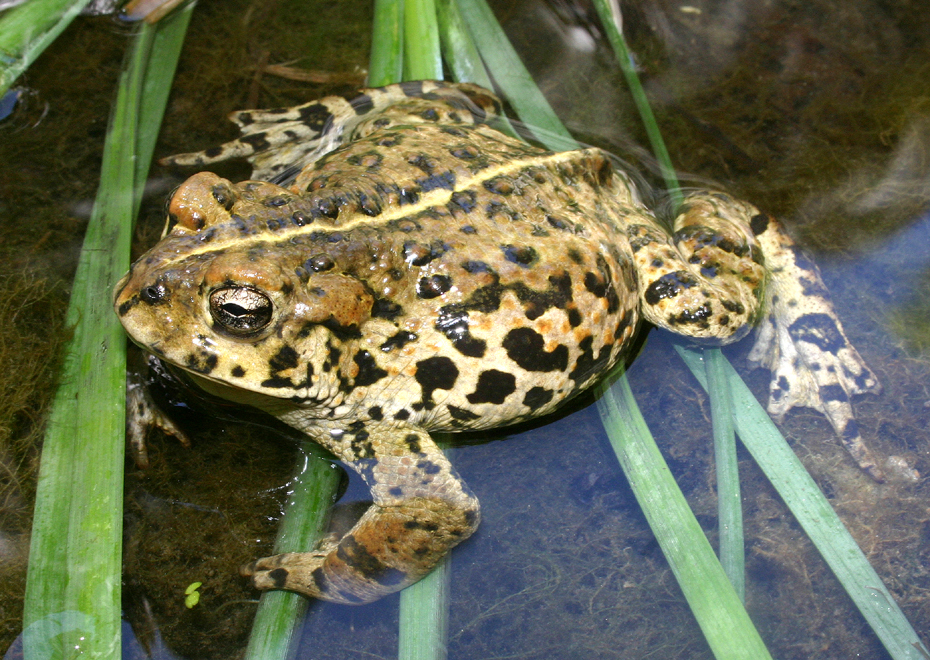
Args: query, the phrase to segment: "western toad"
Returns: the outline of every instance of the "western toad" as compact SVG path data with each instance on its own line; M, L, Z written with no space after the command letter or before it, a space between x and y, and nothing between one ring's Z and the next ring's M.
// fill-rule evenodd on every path
M479 522L479 504L431 439L428 432L490 428L546 414L599 378L623 357L642 320L684 335L726 344L762 323L751 359L773 370L770 410L777 418L794 406L811 406L826 414L860 467L878 479L881 473L859 436L848 395L877 389L877 381L843 334L815 266L799 252L774 219L720 192L688 193L670 233L643 204L631 179L597 148L555 154L507 136L487 125L501 110L493 94L469 83L411 82L287 108L234 114L244 136L219 148L170 158L176 164L201 165L232 157L251 157L255 180L234 184L206 171L192 177L175 192L168 208L175 225L164 239L136 262L116 289L115 308L130 337L149 352L185 370L206 391L262 409L311 436L364 478L375 502L350 532L315 551L263 558L247 568L258 588L283 588L342 603L364 603L409 585L427 573L450 548L471 534Z

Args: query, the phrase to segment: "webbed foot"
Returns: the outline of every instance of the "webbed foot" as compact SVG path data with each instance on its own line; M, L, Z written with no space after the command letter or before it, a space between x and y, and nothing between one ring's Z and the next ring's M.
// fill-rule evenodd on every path
M850 395L881 391L878 380L849 341L834 310L816 265L806 257L774 219L763 217L755 222L759 241L763 248L771 280L768 290L768 314L761 327L755 344L749 355L750 363L770 369L772 373L768 411L779 422L792 407L808 407L816 409L827 417L842 443L862 470L878 482L885 481L883 471L862 438L850 402Z
M368 603L409 586L429 573L450 550L473 533L479 522L479 502L454 472L450 463L424 430L414 428L382 427L375 425L335 434L345 442L327 446L365 479L371 489L374 502L351 529L340 538L327 537L318 549L308 552L281 554L257 560L239 569L258 589L284 589L329 601L347 604ZM357 440L364 439L364 448Z

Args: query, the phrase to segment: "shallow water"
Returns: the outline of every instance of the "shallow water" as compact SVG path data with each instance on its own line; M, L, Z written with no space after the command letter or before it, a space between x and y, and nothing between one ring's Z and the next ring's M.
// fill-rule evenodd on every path
M697 181L712 180L780 217L817 259L850 338L882 381L884 392L854 401L864 438L878 454L904 456L918 471L930 475L930 332L928 326L930 275L930 43L919 3L847 2L708 2L682 4L659 2L625 6L625 28L676 166ZM615 460L589 398L549 422L455 450L455 466L483 503L480 531L453 552L450 658L712 658ZM18 471L18 481L0 475L0 652L15 638L19 613L37 434L48 397L68 287L97 180L103 137L127 31L108 19L82 19L73 25L25 77L29 104L0 125L1 310L6 321L0 363L12 374L0 428L0 463ZM235 574L236 565L269 551L285 484L296 459L294 444L266 426L206 422L195 414L183 419L196 441L189 451L170 439L152 438L153 467L145 473L127 464L126 613L137 638L166 657L230 658L244 644L257 595ZM281 106L353 89L367 63L369 3L226 0L202 3L194 15L156 155L210 146L235 135L223 116L236 108ZM740 453L747 546L747 607L775 658L888 657L747 454ZM930 528L926 482L876 485L858 471L821 415L805 410L790 413L781 428L863 548L917 631L930 630ZM579 138L641 163L646 139L591 10L568 3L496 2L496 12L556 111ZM663 333L653 332L628 375L665 458L713 543L717 540L709 404ZM305 625L300 658L396 657L397 595L358 609L314 602ZM187 174L154 167L138 232L137 250L152 244L161 230L164 195ZM267 61L346 76L333 84L296 83L256 72ZM745 371L746 340L724 351L764 401L768 374ZM183 606L184 586L202 580L202 602L190 611ZM219 173L244 179L248 168L232 164ZM355 483L346 498L363 495Z

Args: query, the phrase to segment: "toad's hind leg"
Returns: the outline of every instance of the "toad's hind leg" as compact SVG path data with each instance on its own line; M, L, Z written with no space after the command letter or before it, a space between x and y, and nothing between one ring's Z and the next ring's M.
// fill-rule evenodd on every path
M354 427L346 448L354 444L354 457L346 461L369 484L374 502L352 529L339 540L327 544L313 552L283 554L258 560L243 568L243 573L250 576L259 589L286 589L325 600L347 604L368 603L412 584L430 572L448 551L474 531L479 522L479 504L455 473L451 465L426 432L419 429L375 426L364 429ZM347 453L336 448L337 455Z
M663 242L661 232L648 226L638 227L631 239L641 278L640 285L645 318L676 333L727 343L741 336L761 319L760 332L748 359L753 363L772 370L768 411L778 421L793 407L811 407L826 415L843 445L867 474L882 482L883 474L861 437L850 403L851 394L879 391L879 382L847 339L816 266L801 252L778 222L752 206L721 193L698 192L687 196L676 219L673 237Z

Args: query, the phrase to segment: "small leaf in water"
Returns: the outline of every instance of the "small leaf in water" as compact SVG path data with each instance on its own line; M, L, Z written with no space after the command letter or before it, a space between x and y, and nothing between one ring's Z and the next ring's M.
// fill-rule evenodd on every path
M188 609L191 609L199 603L200 595L198 589L202 586L202 582L197 581L190 584L185 590L186 597L185 600L185 604Z

